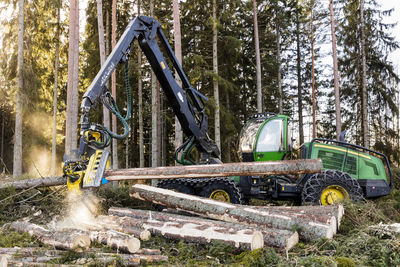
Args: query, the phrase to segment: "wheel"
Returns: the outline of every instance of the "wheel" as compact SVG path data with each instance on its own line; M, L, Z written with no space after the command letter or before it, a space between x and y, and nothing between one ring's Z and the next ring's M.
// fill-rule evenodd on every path
M316 173L309 178L304 185L302 192L302 203L310 203L320 205L331 205L342 201L346 199L350 199L354 201L357 201L363 198L363 192L358 182L349 175L340 171L334 170L325 170L320 173Z
M193 189L189 186L185 184L187 183L182 179L164 179L166 180L161 180L157 185L157 187L171 190L182 193L189 194L193 195L194 193Z
M213 179L210 179L200 192L200 196L223 202L227 202L237 204L242 204L242 194L240 189L234 181L229 178L217 178Z

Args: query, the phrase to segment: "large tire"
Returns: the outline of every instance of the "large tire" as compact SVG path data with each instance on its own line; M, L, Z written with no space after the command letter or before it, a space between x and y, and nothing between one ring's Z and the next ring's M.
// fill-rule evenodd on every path
M336 203L341 201L344 199L350 199L354 201L360 201L363 197L363 192L358 182L346 173L336 170L325 170L320 173L316 173L309 178L304 185L302 192L302 203L305 204L324 205L328 205Z
M157 187L158 187L175 191L187 194L189 194L193 195L194 193L193 189L182 179L163 179L165 180L161 180L157 185Z
M236 182L229 178L214 178L209 180L200 193L200 196L203 197L213 199L218 201L234 203L235 204L242 204L243 198L242 193Z

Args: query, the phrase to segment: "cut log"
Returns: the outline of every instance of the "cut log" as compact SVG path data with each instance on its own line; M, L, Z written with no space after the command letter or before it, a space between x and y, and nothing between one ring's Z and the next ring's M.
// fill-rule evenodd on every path
M284 212L291 213L296 212L294 213L311 214L315 215L334 216L336 219L338 229L339 228L341 220L344 214L344 208L342 204L336 204L338 205L320 206L248 206L255 209L263 210L276 211L284 213Z
M16 221L11 223L10 227L15 230L19 232L26 232L35 237L41 242L61 249L65 249L88 248L90 245L90 240L89 236L82 231L74 229L63 230L61 231L52 232L38 225L29 222L23 221Z
M293 213L289 216L278 212L264 211L245 206L215 201L211 199L202 198L169 190L138 184L133 186L130 193L131 197L148 201L171 208L179 209L185 211L198 215L224 221L256 226L257 227L263 227L289 230L298 229L301 238L309 240L321 238L332 238L337 227L336 220L334 216L324 218L320 216L296 213Z
M184 221L176 221L166 222L153 219L139 219L130 217L108 216L100 215L99 218L104 221L118 223L124 227L138 227L149 230L152 235L161 236L172 239L179 240L184 240L197 243L207 244L213 241L220 241L242 249L256 249L264 246L263 237L261 232L246 227L238 229L231 227L224 226L211 223L203 223L195 221L186 222Z
M250 229L256 231L260 231L263 236L265 246L271 246L286 250L289 250L298 243L299 238L298 233L286 230L262 228L239 224L212 220L197 217L193 217L162 212L139 210L113 207L108 210L108 214L123 217L129 217L144 220L156 220L164 222L172 222L189 223L205 225L212 225L240 230Z
M148 179L162 179L185 178L199 178L222 177L245 175L269 175L313 173L320 172L322 168L322 164L320 159L302 159L300 160L275 161L261 162L250 162L219 164L199 165L181 166L176 166L149 168L138 168L111 170L106 170L104 176L110 181Z
M140 243L139 239L123 233L112 230L107 230L105 231L90 231L89 234L90 240L94 242L95 241L107 245L120 251L131 253L137 252L140 248Z
M147 230L134 227L125 227L117 223L109 221L104 221L100 219L97 220L99 226L103 227L104 229L108 229L127 233L130 235L134 236L135 238L139 238L140 240L145 241L149 240L151 236L151 233Z
M12 187L16 189L25 189L34 188L45 187L54 186L65 185L67 180L65 177L61 176L57 176L53 177L49 177L32 179L21 180L6 182L2 182L0 185L0 189L5 189L9 187Z
M46 267L50 266L67 267L74 267L82 266L84 265L71 264L73 265L67 264L69 265L63 264L59 264L49 263L38 261L37 262L38 258L34 258L32 257L24 259L15 259L10 255L0 255L0 267L17 266L24 266L28 267L33 266L41 266ZM31 260L33 261L28 261Z
M138 266L144 263L156 263L165 261L169 261L167 256L160 255L156 255L134 254L124 254L102 253L98 253L100 254L96 254L96 258L95 261L103 263L108 263L115 260L120 260L124 267L125 266Z

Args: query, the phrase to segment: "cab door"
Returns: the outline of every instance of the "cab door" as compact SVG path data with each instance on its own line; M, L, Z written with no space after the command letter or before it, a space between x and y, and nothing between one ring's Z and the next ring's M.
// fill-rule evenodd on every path
M266 121L259 130L257 134L256 142L255 147L253 151L255 161L273 161L282 160L287 152L287 131L285 125L287 125L287 119L278 117Z

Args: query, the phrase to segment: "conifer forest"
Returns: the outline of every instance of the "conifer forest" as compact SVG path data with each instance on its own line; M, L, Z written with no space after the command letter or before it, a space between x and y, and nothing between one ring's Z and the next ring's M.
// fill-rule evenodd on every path
M128 265L195 266L400 266L400 168L400 87L399 60L400 42L397 7L387 9L380 0L87 0L0 0L0 226L0 266L30 266L32 262L43 264L73 264L77 266L123 266ZM101 187L85 208L92 213L91 204L95 205L109 225L121 225L112 229L96 220L96 226L68 221L76 228L66 237L60 229L47 230L49 226L70 211L65 180L57 186L30 186L24 189L3 184L39 178L65 179L70 174L65 169L66 158L82 148L81 129L86 115L81 107L86 93L101 70L107 64L130 22L139 16L153 17L160 23L162 31L195 94L190 100L192 113L201 111L194 99L199 99L209 120L205 135L220 152L219 159L225 164L243 162L243 132L258 112L267 117L277 114L289 116L283 120L292 129L282 132L281 140L285 139L285 156L278 159L284 161L307 159L308 145L315 138L341 141L355 145L352 155L365 158L376 153L387 157L388 163L381 168L390 176L390 191L382 197L370 197L360 181L358 197L336 188L344 202L325 208L301 208L307 198L300 192L302 199L292 202L286 198L250 199L236 202L229 196L238 211L244 203L260 213L266 213L259 205L275 207L272 213L287 215L298 222L287 229L265 229L250 223L250 228L237 227L237 218L228 221L228 207L225 215L209 216L215 209L206 213L184 205L185 196L176 206L156 200L161 191L155 191L151 201L143 195L151 180L111 179L113 185ZM110 169L124 173L125 169L160 167L193 164L190 156L201 162L203 150L192 151L187 144L200 144L187 134L188 125L181 125L170 95L146 51L136 40L102 86L109 92L107 101L104 94L91 104L89 121L109 133L105 150L110 153ZM157 230L155 224L144 225L145 215L121 215L117 207L152 210L160 224L164 216L151 202L177 210L169 216L183 228L193 223L188 215L200 215L206 227L232 227L238 234L245 230L265 236L261 248L255 249L254 240L229 243L225 235L220 241L213 241L222 230L211 237L176 238L174 233L164 237L164 230ZM324 226L334 216L333 234L311 236L301 224L309 215ZM159 46L177 82L189 96L193 94L169 57L167 48ZM173 187L171 181L165 188L200 197L209 195L181 187ZM285 245L268 240L265 235L286 237ZM346 155L341 171L351 174L350 161ZM61 250L55 254L41 251L52 246ZM21 232L29 227L38 232L33 235ZM82 250L70 250L78 240ZM136 254L113 254L115 249ZM135 226L143 230L138 238L137 229L126 232ZM291 211L284 211L277 206L291 206ZM86 239L98 244L89 248ZM33 223L47 226L40 231ZM141 248L131 249L141 239ZM109 176L121 177L109 170ZM340 151L345 144L332 149ZM300 185L306 187L312 178ZM269 235L264 231L279 231ZM177 215L182 210L190 213ZM328 168L322 159L323 169Z

